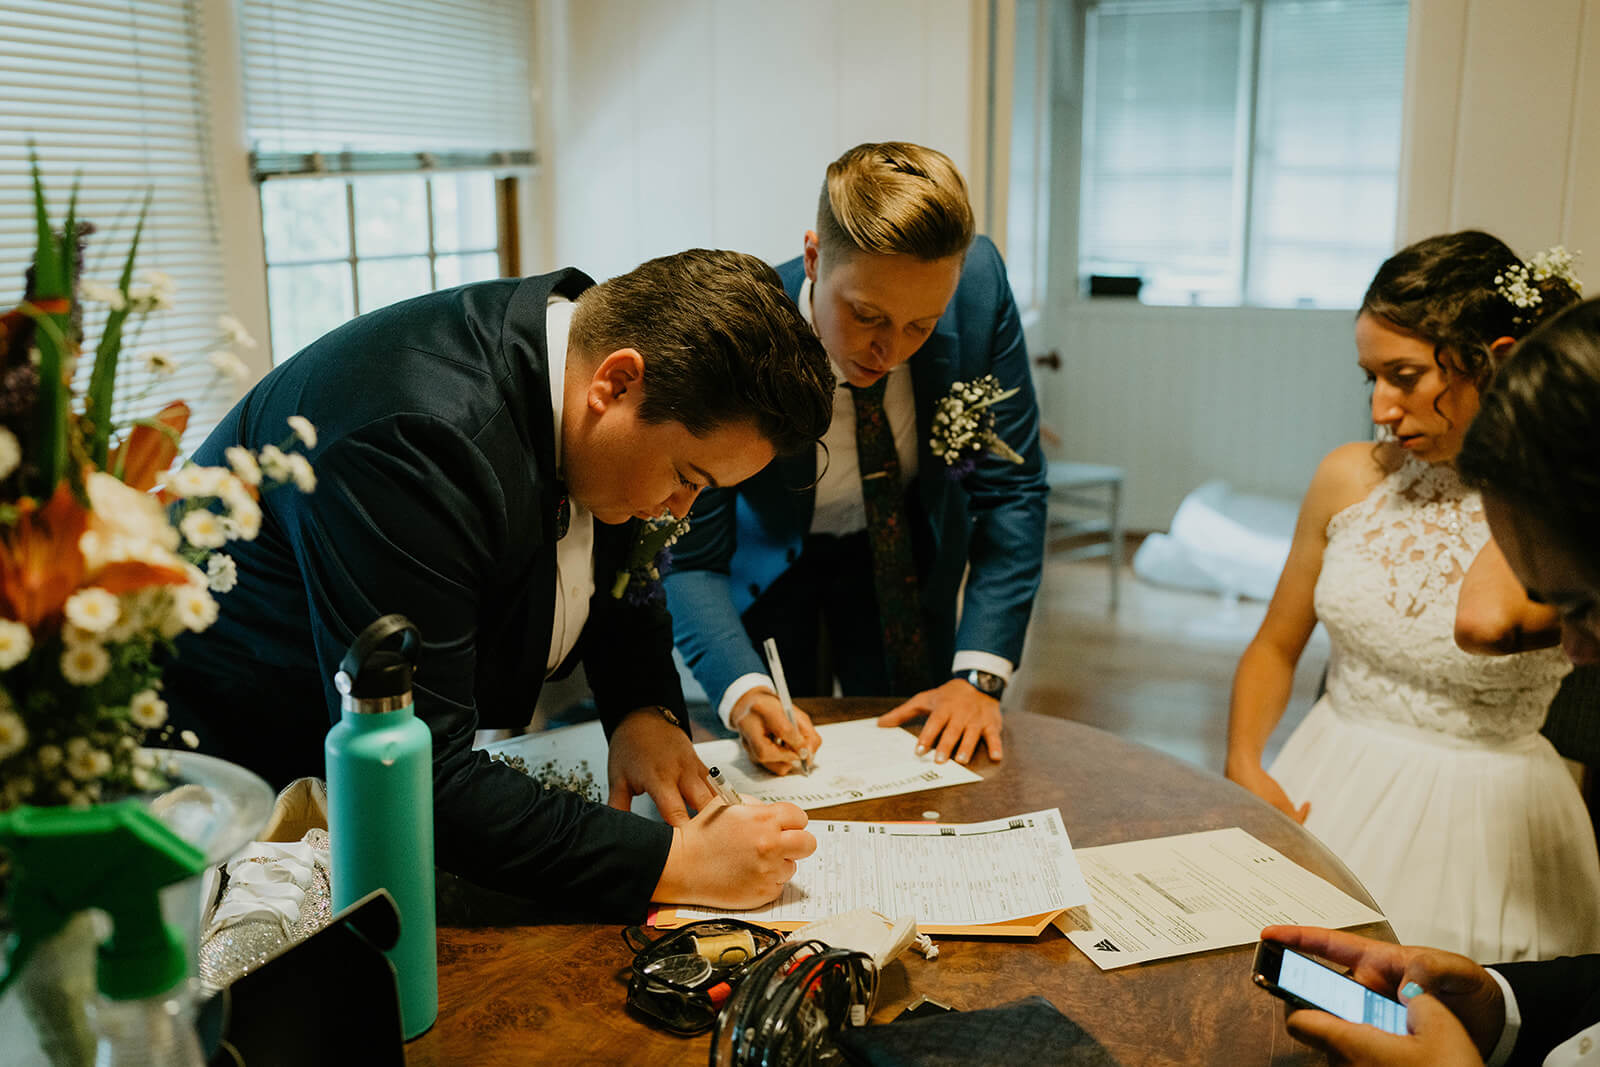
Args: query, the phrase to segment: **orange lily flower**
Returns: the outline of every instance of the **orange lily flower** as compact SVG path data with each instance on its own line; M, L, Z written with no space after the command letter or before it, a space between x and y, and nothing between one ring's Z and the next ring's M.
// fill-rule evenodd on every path
M178 451L178 443L190 417L190 408L182 401L175 401L163 408L155 417L155 421L168 428L171 433L150 425L135 425L120 445L108 457L107 470L114 473L120 471L121 481L133 488L146 492L153 487L158 476L167 470Z
M49 503L41 509L33 499L24 499L19 506L20 514L13 529L0 542L0 598L7 616L34 629L42 621L58 617L65 603L82 581L85 564L78 542L88 523L88 512L76 499L69 484L63 479Z

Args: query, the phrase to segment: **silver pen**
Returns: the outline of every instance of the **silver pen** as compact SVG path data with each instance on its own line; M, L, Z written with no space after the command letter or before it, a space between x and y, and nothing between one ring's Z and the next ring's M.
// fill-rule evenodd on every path
M783 710L789 725L799 732L777 645L774 638L766 638L763 647L771 674ZM802 750L798 753L801 772L809 777L811 770L808 755Z
M708 781L718 796L726 805L733 806L741 803L739 795L727 783L717 766L711 766L708 771Z

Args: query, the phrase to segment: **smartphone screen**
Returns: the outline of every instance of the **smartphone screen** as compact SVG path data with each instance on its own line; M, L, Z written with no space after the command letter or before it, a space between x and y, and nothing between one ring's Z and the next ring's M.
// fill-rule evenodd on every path
M1352 979L1310 958L1285 947L1264 941L1258 952L1256 974L1258 982L1268 989L1353 1022L1364 1023L1395 1034L1406 1034L1406 1007L1398 1002L1366 988Z

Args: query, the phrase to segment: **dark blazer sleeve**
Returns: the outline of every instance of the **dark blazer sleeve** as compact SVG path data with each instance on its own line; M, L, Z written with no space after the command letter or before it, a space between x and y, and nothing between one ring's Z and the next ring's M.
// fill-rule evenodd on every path
M968 559L970 569L954 648L993 652L1017 664L1042 571L1048 488L1039 436L1039 416L1020 319L1000 255L987 238L978 237L969 255L970 283L986 294L992 311L986 321L970 322L974 315L963 315L962 365L975 358L980 361L968 377L989 373L997 378L1002 388L1018 392L995 407L995 434L1023 457L1021 465L987 454L964 480L971 525ZM924 453L922 462L938 462Z
M1522 1020L1520 1032L1508 1064L1514 1067L1537 1067L1554 1047L1586 1028L1600 1022L1600 955L1591 954L1543 961L1492 965L1512 988Z
M475 702L476 652L481 601L488 583L517 581L518 575L496 573L505 560L526 557L506 547L518 533L508 528L504 492L495 467L471 439L442 418L415 414L388 416L329 443L316 457L319 485L313 495L277 491L267 499L289 535L304 580L316 653L323 678L330 680L353 635L382 613L401 612L418 625L424 642L415 682L415 711L432 733L437 863L476 882L598 918L633 921L643 914L673 840L671 828L552 789L470 747L479 719ZM330 681L326 693L330 709L339 706Z

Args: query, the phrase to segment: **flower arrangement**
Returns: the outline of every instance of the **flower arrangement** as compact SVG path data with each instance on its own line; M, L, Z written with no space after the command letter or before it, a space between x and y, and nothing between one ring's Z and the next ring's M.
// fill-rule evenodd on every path
M626 598L630 604L642 605L662 598L661 577L670 569L672 561L671 548L690 527L689 518L677 519L669 513L647 521L643 525L633 546L626 566L617 571L611 592L614 598Z
M940 399L934 416L929 447L933 455L947 463L947 474L954 479L962 478L974 470L979 458L987 451L1014 463L1023 463L1024 459L995 433L995 416L993 406L1017 393L1018 389L1003 390L996 376L987 375L972 382L954 381L946 396Z
M1520 310L1530 310L1542 304L1543 297L1536 283L1552 278L1564 281L1581 295L1583 286L1572 270L1576 255L1561 245L1556 245L1508 267L1493 278L1497 292ZM1520 315L1512 320L1520 325L1524 321Z
M190 411L182 401L168 404L154 416L116 424L111 410L124 339L146 316L172 306L171 279L152 271L135 278L134 263L144 219L142 213L115 284L80 279L83 240L93 229L75 217L76 195L59 234L52 225L36 160L32 171L38 244L21 305L0 318L0 811L23 803L86 806L114 793L161 788L166 767L143 743L152 734L170 740L166 703L161 699L161 656L180 632L205 630L218 616L214 594L232 588L236 573L231 558L217 551L229 541L254 539L261 525L261 490L287 483L311 492L316 478L299 446L313 447L316 431L301 418L279 448L229 450L229 469L186 465L171 470ZM98 302L107 308L84 395L74 397L74 373L85 354L84 304ZM225 315L218 326L231 344L254 343ZM172 365L171 356L152 352L145 363L159 374Z

